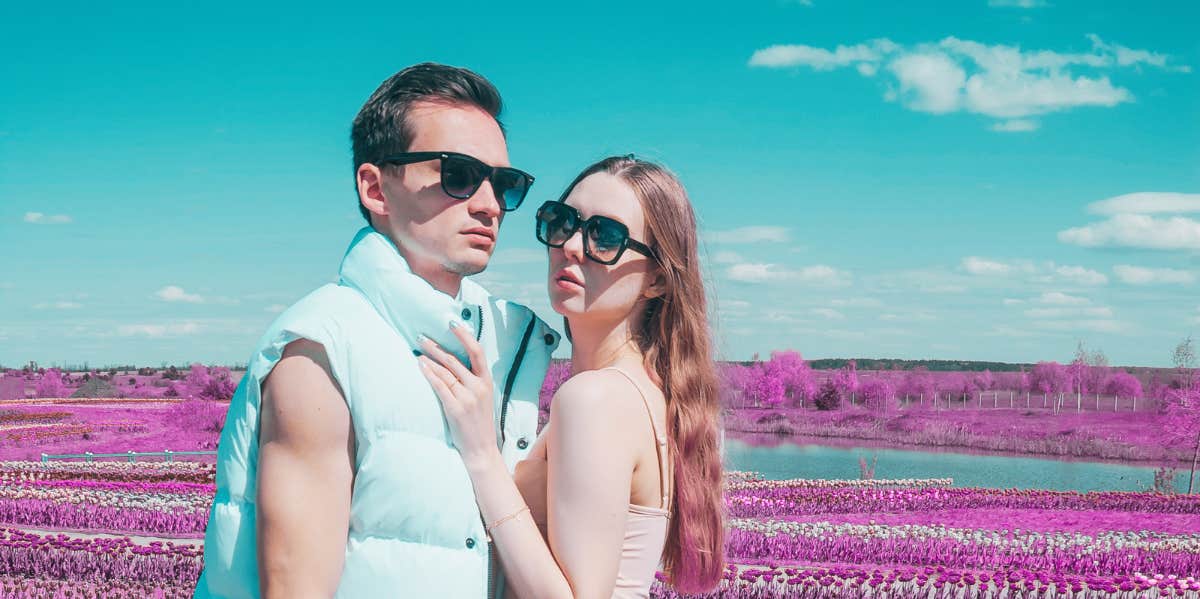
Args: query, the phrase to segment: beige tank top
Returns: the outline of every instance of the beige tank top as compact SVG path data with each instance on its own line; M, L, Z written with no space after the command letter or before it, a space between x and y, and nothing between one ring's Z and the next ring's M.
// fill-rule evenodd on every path
M616 583L612 597L619 599L649 598L649 590L659 565L667 536L670 513L668 509L669 491L667 487L666 465L667 461L667 438L656 424L653 412L643 390L633 377L618 367L607 367L602 370L615 370L627 378L637 389L643 400L656 440L656 451L659 468L660 489L662 493L660 508L629 504L627 522Z

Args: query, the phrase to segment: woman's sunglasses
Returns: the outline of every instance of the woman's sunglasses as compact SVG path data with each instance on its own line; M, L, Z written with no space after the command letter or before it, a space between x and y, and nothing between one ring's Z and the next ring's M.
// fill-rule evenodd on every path
M628 227L619 221L605 216L595 215L587 219L582 219L578 211L573 207L561 202L552 200L544 203L538 210L536 218L536 234L539 241L547 246L561 248L578 230L583 229L583 246L585 255L596 262L607 265L615 264L627 248L657 260L655 252L648 246L629 237Z
M456 199L465 200L474 195L486 178L490 182L503 211L512 211L517 209L525 197L534 180L533 176L521 170L509 167L493 167L469 155L453 152L407 152L388 156L379 161L386 164L403 165L437 159L440 161L441 186L444 193Z

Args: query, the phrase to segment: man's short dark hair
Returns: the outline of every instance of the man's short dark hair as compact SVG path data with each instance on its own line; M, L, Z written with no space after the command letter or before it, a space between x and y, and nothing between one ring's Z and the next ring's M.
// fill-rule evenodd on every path
M499 91L485 78L469 70L435 63L421 63L404 69L384 81L367 100L353 121L351 135L355 174L363 163L376 163L389 155L408 151L415 133L407 117L413 104L417 102L439 102L477 107L491 115L504 130L499 118L503 106ZM359 210L370 224L370 213L359 201Z

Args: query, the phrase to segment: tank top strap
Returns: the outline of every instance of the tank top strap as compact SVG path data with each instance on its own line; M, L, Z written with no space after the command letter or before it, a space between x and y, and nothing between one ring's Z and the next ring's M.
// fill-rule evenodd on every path
M664 433L660 431L648 400L641 386L630 374L620 367L610 366L599 370L613 370L618 372L626 378L638 391L646 408L656 443L656 453L659 469L660 489L662 492L660 509L666 509L669 497L666 478L666 467L667 439Z

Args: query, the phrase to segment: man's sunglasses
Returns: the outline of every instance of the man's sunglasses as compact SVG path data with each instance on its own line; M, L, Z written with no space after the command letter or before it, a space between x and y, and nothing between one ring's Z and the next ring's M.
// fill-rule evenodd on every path
M533 176L521 170L509 167L493 167L469 155L453 152L407 152L388 156L379 161L386 164L403 165L438 159L440 161L441 186L444 193L456 199L465 200L474 195L486 178L491 182L495 195L504 211L515 211L522 202L534 180Z
M657 260L655 252L648 246L629 237L628 227L619 221L605 216L595 215L587 219L582 219L580 214L574 207L558 201L551 200L544 203L538 210L536 217L536 234L539 241L547 246L561 248L578 230L583 229L583 246L585 255L592 260L605 265L615 264L627 248L651 258Z

